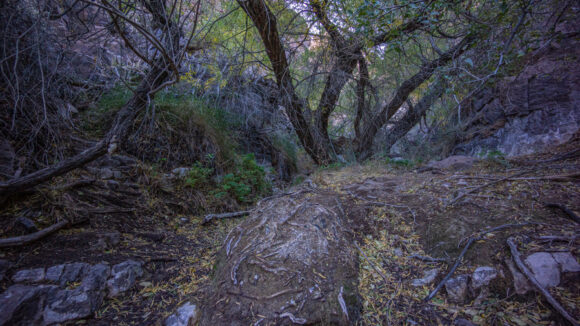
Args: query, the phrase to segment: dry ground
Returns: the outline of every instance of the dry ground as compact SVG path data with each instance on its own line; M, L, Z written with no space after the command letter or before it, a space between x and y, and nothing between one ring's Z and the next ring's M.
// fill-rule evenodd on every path
M580 141L576 140L549 153L512 160L482 160L470 169L461 171L435 171L418 172L417 168L375 161L361 165L319 170L310 177L320 187L337 192L340 202L352 208L349 221L357 236L357 244L361 250L360 292L364 309L360 324L369 325L385 324L400 325L451 324L454 320L463 319L482 325L559 325L565 323L539 294L518 295L513 292L511 275L503 260L511 256L505 240L511 236L517 237L519 250L524 254L540 251L571 251L579 257L578 236L580 228L558 209L544 207L544 202L555 202L578 212L580 207L579 157L556 159L562 154L578 148ZM4 204L0 212L3 237L17 235L12 226L15 217L26 209L38 207L42 213L34 219L41 226L52 225L57 215L71 213L55 204L79 201L90 194L111 194L111 198L99 205L102 211L89 213L89 223L79 224L27 246L11 249L0 249L0 257L15 262L14 270L76 261L116 263L131 258L144 260L146 273L135 289L113 300L107 300L93 318L70 323L96 325L158 325L184 301L200 302L205 295L203 289L210 283L215 256L228 232L239 223L239 219L220 220L201 226L203 214L194 214L191 203L198 200L195 193L177 191L174 195L151 189L153 183L138 179L134 197L114 196L119 190L100 190L97 186L73 188L63 192L44 190ZM488 298L475 302L473 296L464 306L448 303L444 288L428 304L422 300L443 277L469 238L482 236L468 251L456 274L471 272L478 266L494 266L500 270L500 277L493 283ZM580 318L580 286L577 277L550 291L573 316ZM412 279L421 277L423 271L435 267L442 271L433 285L415 288L409 284ZM109 248L97 246L99 235L111 231L121 232L121 242ZM106 209L114 198L126 199L125 210L107 213ZM537 238L544 235L577 236L573 241L543 241ZM447 259L434 263L408 257L412 254ZM487 229L511 223L501 230L484 234ZM516 177L483 187L478 187L512 175ZM66 180L82 179L84 172L80 171ZM11 285L8 279L0 282L0 291ZM554 178L562 175L573 175L566 178Z

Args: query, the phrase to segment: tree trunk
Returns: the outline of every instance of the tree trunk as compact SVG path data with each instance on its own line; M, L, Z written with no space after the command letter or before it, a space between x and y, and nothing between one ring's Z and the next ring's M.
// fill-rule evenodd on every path
M282 98L282 103L291 122L299 138L307 153L314 159L317 164L322 165L330 163L332 160L330 153L322 134L312 132L309 124L304 117L303 110L305 107L304 101L297 96L293 85L289 67L284 48L282 44L278 33L276 16L272 13L264 1L258 0L238 0L238 3L243 9L253 22L259 33L272 66Z
M356 146L356 151L360 160L368 158L372 153L372 144L377 133L384 125L397 111L406 100L411 92L412 92L424 82L429 79L437 68L446 64L463 53L473 42L476 37L470 36L466 36L463 40L436 59L423 65L418 73L402 83L392 100L374 117L366 127L364 132L359 138L355 140Z
M440 83L436 82L429 92L421 98L418 104L409 109L403 117L395 123L389 134L385 143L380 143L387 152L396 142L407 134L421 119L436 100L442 95L446 88Z

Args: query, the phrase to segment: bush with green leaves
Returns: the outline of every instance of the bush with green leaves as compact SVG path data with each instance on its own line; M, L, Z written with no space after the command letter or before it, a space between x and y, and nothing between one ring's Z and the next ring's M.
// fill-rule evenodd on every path
M387 157L385 160L385 163L389 165L392 165L400 167L409 168L413 167L416 164L411 160L400 158L391 158Z
M239 157L233 172L225 175L219 185L218 190L215 194L218 198L228 194L235 198L239 203L251 203L261 196L265 195L271 191L271 186L266 179L266 173L263 167L257 164L255 160L254 154L247 154Z
M189 186L194 187L198 187L203 186L209 184L211 175L212 175L214 170L212 168L204 167L200 162L196 162L193 166L189 171L185 180L185 183Z

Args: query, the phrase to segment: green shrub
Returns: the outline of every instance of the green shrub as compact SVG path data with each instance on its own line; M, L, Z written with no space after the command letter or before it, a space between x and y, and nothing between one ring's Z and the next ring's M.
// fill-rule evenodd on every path
M407 159L403 159L399 158L398 159L394 159L387 157L385 161L385 163L389 165L393 165L401 167L409 168L414 166L416 164L412 161Z
M218 189L214 195L219 198L227 194L229 194L241 203L250 203L256 200L257 198L270 192L271 188L265 177L266 175L264 168L258 165L253 154L247 154L239 157L233 173L226 174L220 183Z
M195 187L203 186L209 184L211 175L213 174L213 169L204 167L200 162L196 162L193 166L189 171L185 180L185 182L188 186Z

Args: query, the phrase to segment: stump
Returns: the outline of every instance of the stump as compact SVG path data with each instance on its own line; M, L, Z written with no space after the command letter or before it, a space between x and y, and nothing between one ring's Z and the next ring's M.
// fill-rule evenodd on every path
M208 291L211 295L202 308L201 325L247 325L251 324L268 325L318 324L347 325L352 324L358 319L361 308L358 292L358 255L353 245L352 232L348 230L337 195L308 189L303 189L282 197L267 199L259 203L248 219L234 228L226 238L218 256L212 288Z

